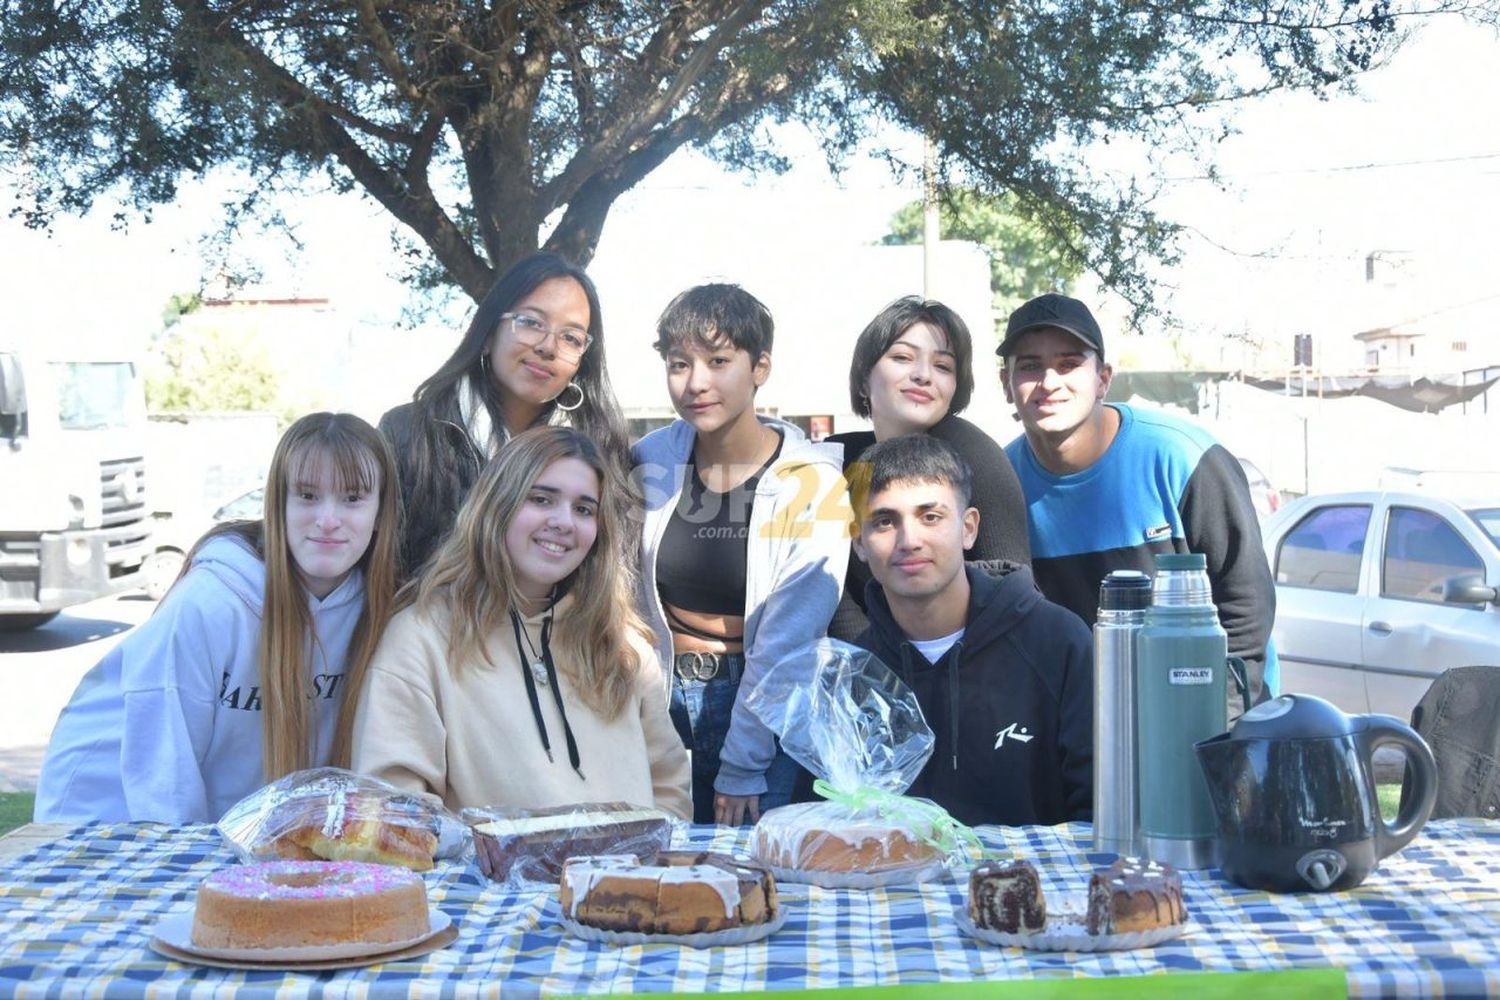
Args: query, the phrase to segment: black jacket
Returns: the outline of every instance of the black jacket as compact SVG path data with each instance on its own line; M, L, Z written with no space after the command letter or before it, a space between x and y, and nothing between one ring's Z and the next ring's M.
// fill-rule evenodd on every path
M971 591L965 634L937 664L931 664L909 643L894 620L881 587L872 581L865 594L871 625L856 642L881 658L911 686L936 739L935 752L907 794L930 798L966 824L1046 825L1092 818L1092 638L1089 630L1075 614L1041 597L1027 568L1008 564L969 564L966 569Z
M396 461L403 508L403 523L400 550L400 577L403 582L416 576L424 564L452 530L458 511L482 469L484 460L464 429L458 407L456 402L446 408L445 418L430 427L418 427L415 403L402 404L389 410L379 421L379 430L391 446ZM433 474L424 491L419 491L414 457L419 435L426 438L426 447L433 450Z

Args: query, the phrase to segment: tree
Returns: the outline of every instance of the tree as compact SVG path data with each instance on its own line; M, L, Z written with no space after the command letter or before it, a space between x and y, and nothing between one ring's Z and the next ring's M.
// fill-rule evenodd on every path
M278 399L278 378L265 350L232 333L210 325L181 323L182 318L197 311L200 303L196 296L173 295L163 310L164 329L153 346L153 358L146 385L148 407L155 412L206 412L274 409Z
M940 202L941 231L945 237L968 240L986 247L990 252L991 286L995 314L1002 318L1027 299L1049 291L1066 292L1083 270L1080 260L1067 256L1064 246L1078 244L1077 234L1061 245L1050 237L1048 226L1026 217L1017 207L1017 199L1012 195L986 196L970 187L951 191ZM881 241L887 244L921 243L923 236L923 201L914 201L900 208L891 219L889 234ZM1060 220L1053 228L1067 228L1067 220Z
M999 0L786 0L778 3L725 0L349 0L89 0L0 0L0 161L20 177L16 214L42 228L57 212L83 212L101 195L121 193L141 213L174 199L180 182L228 164L249 177L243 211L318 174L378 201L407 232L427 280L452 282L477 299L503 267L541 244L587 263L615 199L684 146L701 147L738 168L784 168L764 126L798 120L818 132L831 163L839 163L887 122L934 137L945 179L1013 197L1071 259L1083 261L1124 294L1150 298L1139 261L1169 255L1173 230L1148 208L1149 189L1091 170L1088 153L1100 143L1129 138L1148 149L1184 149L1212 139L1224 103L1277 88L1342 87L1396 46L1413 0L1053 0L1021 5ZM1422 13L1453 9L1493 18L1498 0L1430 0Z

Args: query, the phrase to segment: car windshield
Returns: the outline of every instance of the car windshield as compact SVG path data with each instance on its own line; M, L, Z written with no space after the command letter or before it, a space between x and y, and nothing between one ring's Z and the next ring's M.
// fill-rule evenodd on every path
M1471 509L1467 512L1470 517L1482 529L1492 545L1500 550L1500 507L1492 508Z

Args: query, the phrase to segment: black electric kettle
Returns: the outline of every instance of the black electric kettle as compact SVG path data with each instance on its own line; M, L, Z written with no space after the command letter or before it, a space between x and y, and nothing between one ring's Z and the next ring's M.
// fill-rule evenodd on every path
M1255 707L1241 717L1230 732L1194 744L1217 817L1220 865L1225 877L1245 887L1280 892L1343 890L1360 884L1381 860L1414 839L1432 811L1437 791L1437 771L1432 751L1417 733L1393 717L1382 715L1348 716L1323 698L1289 693ZM1380 814L1371 756L1375 748L1388 743L1405 748L1413 786L1394 825L1387 825Z

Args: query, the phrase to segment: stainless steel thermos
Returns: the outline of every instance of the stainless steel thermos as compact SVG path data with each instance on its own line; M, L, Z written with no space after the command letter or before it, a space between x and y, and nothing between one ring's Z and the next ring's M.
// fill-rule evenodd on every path
M1136 642L1136 719L1135 740L1140 834L1144 853L1153 860L1170 863L1182 869L1207 868L1216 863L1216 819L1208 788L1194 751L1194 743L1222 734L1227 728L1226 692L1228 683L1227 636L1218 621L1202 554L1157 554L1152 603Z
M1142 854L1137 811L1137 774L1135 752L1136 701L1135 696L1136 642L1152 600L1152 578L1138 570L1121 570L1110 573L1102 582L1094 634L1094 786L1093 809L1094 849L1129 856Z

